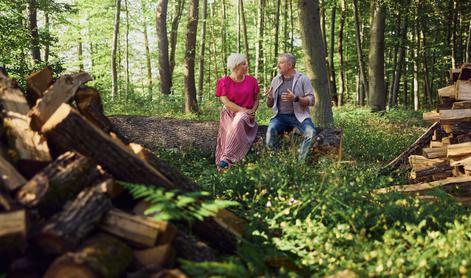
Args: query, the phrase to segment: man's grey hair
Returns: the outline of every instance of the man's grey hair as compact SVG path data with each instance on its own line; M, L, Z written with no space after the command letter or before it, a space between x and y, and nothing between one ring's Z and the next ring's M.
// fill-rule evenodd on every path
M278 58L282 58L282 57L286 58L288 63L290 63L293 67L294 68L296 64L296 57L293 55L289 53L283 53L278 56Z
M245 55L238 53L232 53L227 59L227 66L231 71L240 64L246 61L247 60Z

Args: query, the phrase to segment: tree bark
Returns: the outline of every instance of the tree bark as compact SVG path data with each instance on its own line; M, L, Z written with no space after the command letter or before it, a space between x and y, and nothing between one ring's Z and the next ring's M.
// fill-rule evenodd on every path
M264 30L265 6L265 0L258 0L257 17L257 31L256 48L255 71L255 77L259 80L261 80L260 84L264 84L264 74L259 72L264 66L263 43Z
M195 76L194 72L195 62L196 43L196 39L198 20L198 8L199 0L190 0L189 14L187 28L185 59L184 79L185 91L185 113L194 113L198 111L198 106L196 97Z
M167 14L168 0L157 0L156 19L156 23L157 41L159 52L158 58L159 64L160 88L162 94L169 95L171 92L172 82L171 71L169 61L169 57L167 31Z
M314 108L314 119L317 124L322 127L330 127L334 125L333 115L331 107L331 100L328 89L328 85L327 72L325 60L325 49L321 35L319 12L319 4L318 0L313 1L303 0L299 0L298 5L300 13L301 33L305 57L304 57L308 75L311 80L314 90L316 102Z
M339 21L338 39L337 43L338 53L339 66L338 70L339 88L339 94L338 101L337 105L341 106L344 104L345 84L343 68L344 64L343 47L343 33L346 16L347 7L346 6L346 0L342 0L341 3L341 13Z
M360 25L360 21L358 9L358 0L353 0L354 10L355 29L356 39L356 45L358 61L359 73L359 79L360 85L358 95L358 102L360 106L364 106L365 102L365 97L368 97L369 93L368 91L369 87L368 85L368 81L366 80L365 67L363 59L363 54L361 38Z
M112 85L111 100L114 101L118 94L118 84L117 63L117 52L118 46L119 30L120 18L121 0L116 0L116 9L114 27L113 39L112 52L111 58L112 76Z
M335 30L335 26L336 12L337 8L335 3L332 7L331 16L330 42L329 60L330 78L330 93L332 98L335 102L336 105L338 102L336 79L334 63L334 52Z
M428 59L426 51L426 39L424 31L423 30L421 31L422 37L422 53L423 51L422 57L424 69L423 75L424 73L424 83L427 107L430 109L432 106L432 102L431 85L429 69L428 63Z
M276 60L277 62L277 58L279 54L279 27L280 21L279 23L280 13L280 8L281 0L276 0L276 9L275 20L274 25L275 23L275 28L274 45L273 43L274 49L274 57ZM272 76L275 76L276 72L276 67L277 63L275 62L272 73Z
M413 55L413 59L412 60L414 61L413 68L413 83L414 105L414 111L418 111L420 107L419 83L419 65L420 63L419 58L419 54L418 49L420 49L420 42L419 35L418 20L416 16L416 18L414 28L414 38L416 47L414 49L411 53Z
M406 15L401 28L401 35L399 55L398 62L395 72L394 82L392 92L391 91L392 97L392 107L396 107L398 103L398 94L402 72L404 66L405 60L405 56L407 41L408 16Z
M37 0L29 0L28 5L28 15L29 29L31 37L31 47L30 45L31 53L32 57L35 64L39 63L41 62L40 49L39 40L39 36L37 22L37 9L38 5Z
M465 60L467 63L471 62L470 59L469 55L471 50L471 19L469 23L468 34L467 41L465 51Z
M184 5L184 1L182 0L178 0L176 8L176 13L172 21L172 27L170 35L170 56L169 60L170 68L170 76L174 77L173 76L173 74L175 66L175 56L177 43L178 33L178 29L182 14L183 14Z
M221 36L222 42L221 40L222 46L222 63L224 71L223 70L223 75L226 75L227 73L227 66L226 62L227 56L227 52L226 39L227 41L226 35L227 37L226 28L226 7L225 0L222 0L222 6L221 4L222 14L222 20L221 24L222 28L221 32ZM219 78L219 76L216 77Z
M50 11L46 10L44 15L45 17L45 25L46 31L49 37L50 33L50 23L49 12ZM47 42L45 45L44 56L44 60L47 65L49 61L50 49L50 42Z
M128 0L123 0L125 1L126 20L126 24L125 45L125 49L126 47L125 54L125 58L126 68L125 72L126 76L126 100L128 100L130 92L130 88L131 82L130 82L129 61L129 32L130 28L129 17L129 11Z
M369 106L374 111L383 111L386 107L386 90L384 76L384 41L385 19L384 8L379 1L375 1L374 8L373 23L370 32L369 66Z
M83 52L83 44L81 35L79 35L78 40L78 55L79 67L79 71L84 71L84 67ZM79 31L80 33L80 30Z
M250 65L250 55L249 50L248 37L246 19L245 12L243 2L243 0L239 0L240 2L240 11L242 20L242 24L244 37L245 55L246 55L248 65Z
M205 42L206 36L206 32L207 10L207 0L203 0L203 13L202 26L200 38L200 45L199 66L199 72L198 76L199 80L198 85L198 102L201 103L203 98L204 76L204 71L205 53L206 47Z
M147 79L148 85L147 83L148 89L149 99L152 100L152 94L153 86L152 73L151 56L149 46L148 34L147 25L146 15L145 13L146 9L145 0L141 0L141 5L143 21L144 35L144 40L146 57L147 75Z

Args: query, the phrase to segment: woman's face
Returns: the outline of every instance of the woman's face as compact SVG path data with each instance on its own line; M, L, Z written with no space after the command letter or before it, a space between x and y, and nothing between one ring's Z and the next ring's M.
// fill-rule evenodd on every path
M235 67L233 71L237 74L246 74L248 70L248 68L247 61L244 61L242 62Z

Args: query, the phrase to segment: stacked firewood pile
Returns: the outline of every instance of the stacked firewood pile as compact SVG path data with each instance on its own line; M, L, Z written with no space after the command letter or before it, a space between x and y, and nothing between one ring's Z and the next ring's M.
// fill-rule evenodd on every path
M437 111L424 113L423 118L427 121L433 121L434 123L409 149L405 151L384 168L383 172L391 170L407 160L411 169L410 178L412 184L395 186L378 190L379 193L395 191L423 194L428 191L435 188L442 188L465 206L471 206L471 76L471 64L465 64L459 69L450 70L450 79L452 84L438 90L439 100Z
M0 71L0 112L2 123L0 149L0 274L5 273L10 277L118 277L126 275L133 277L186 277L177 267L175 257L197 261L215 260L215 253L234 253L237 238L243 235L241 219L227 210L220 210L216 216L192 223L192 235L187 232L185 223L179 228L169 222L157 221L143 214L149 204L141 200L134 200L120 182L136 183L189 192L200 191L199 186L188 180L145 148L135 143L130 143L116 131L104 115L100 96L96 89L83 85L92 78L86 73L61 76L55 81L51 69L46 68L26 78L28 87L25 97L14 81Z

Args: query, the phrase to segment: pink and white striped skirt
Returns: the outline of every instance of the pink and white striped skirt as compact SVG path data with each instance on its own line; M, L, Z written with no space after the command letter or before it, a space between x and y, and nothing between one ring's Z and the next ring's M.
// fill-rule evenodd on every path
M215 160L216 165L219 165L220 161L224 160L229 163L230 166L235 163L243 159L249 150L256 137L258 126L253 117L247 113L243 112L239 112L235 113L224 107L220 114L220 124L218 133Z

